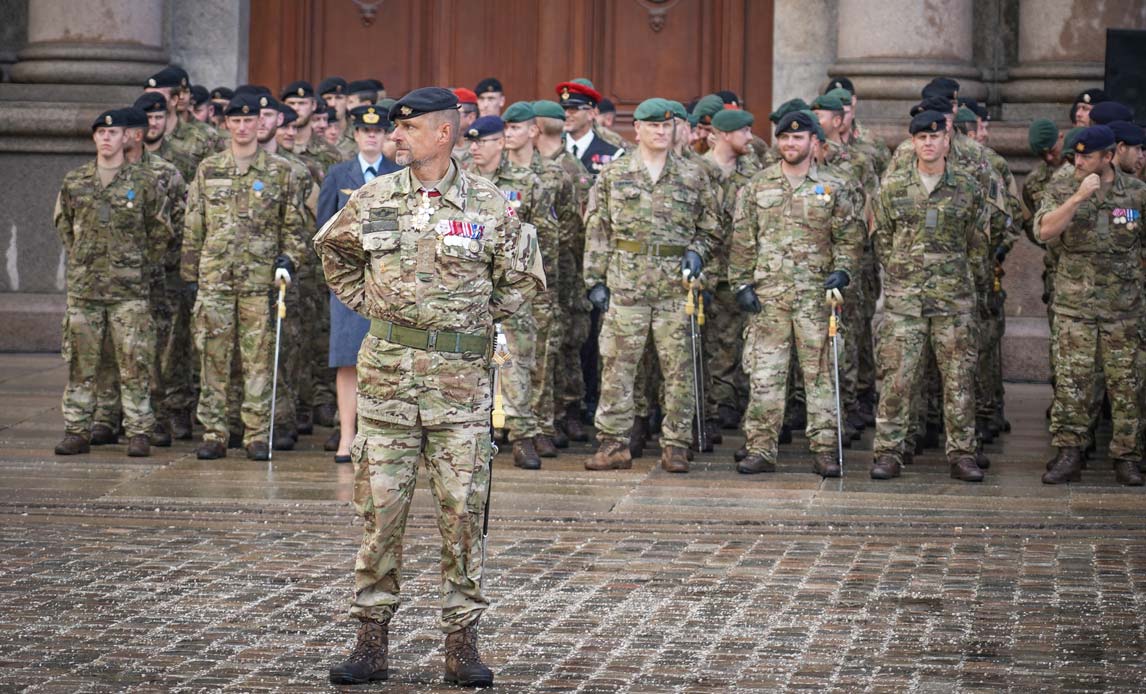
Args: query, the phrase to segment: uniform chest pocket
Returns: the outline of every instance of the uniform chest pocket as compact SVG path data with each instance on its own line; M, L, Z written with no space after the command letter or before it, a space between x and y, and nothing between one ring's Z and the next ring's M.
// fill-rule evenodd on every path
M400 228L398 214L398 210L394 208L376 208L368 211L367 215L362 224L363 237L376 235L385 236L397 236Z
M267 215L277 215L278 209L285 193L278 185L257 180L247 189L247 205L252 217L261 221L267 221Z
M815 195L803 196L804 217L807 222L819 225L828 222L831 216L831 202L821 199Z
M484 240L468 239L458 236L444 236L439 243L439 252L442 256L467 262L479 263L485 261L485 244Z
M401 233L396 229L392 230L380 231L364 228L362 239L362 245L363 249L372 253L378 253L383 254L397 251L401 245Z

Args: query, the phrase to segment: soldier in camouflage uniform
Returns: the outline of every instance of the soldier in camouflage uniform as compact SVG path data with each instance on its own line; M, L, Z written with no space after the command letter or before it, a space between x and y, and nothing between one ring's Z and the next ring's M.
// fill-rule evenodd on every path
M1042 277L1044 290L1042 299L1048 308L1048 320L1053 322L1053 311L1049 308L1053 295L1053 284L1055 259L1049 248L1034 234L1033 223L1033 215L1041 207L1042 197L1052 177L1065 162L1063 154L1063 135L1050 119L1037 119L1030 124L1028 134L1028 143L1031 151L1040 161L1027 175L1024 181L1021 193L1027 213L1024 218L1024 230L1029 241L1045 250L1043 258L1044 268ZM1051 361L1053 382L1053 357Z
M512 445L514 465L526 469L538 469L541 464L536 442L543 434L543 421L547 420L552 432L552 404L548 404L548 412L540 411L539 406L544 397L549 341L553 318L546 294L538 294L524 307L502 323L512 360L502 371L501 385L506 411L506 432ZM514 165L505 158L505 123L499 116L484 116L474 121L463 136L470 142L472 166L467 172L486 179L498 188L522 223L534 227L543 258L553 259L558 244L553 191L544 186L539 176L528 167ZM557 454L555 448L550 444L551 455Z
M765 169L741 190L734 210L727 276L741 310L752 315L747 328L743 362L751 384L751 398L744 418L748 455L737 464L740 473L773 472L784 407L783 394L789 371L790 354L795 351L804 379L807 403L807 435L815 460L813 470L824 477L839 477L841 469L836 450L831 343L828 337L829 310L823 291L844 289L856 271L864 241L864 231L842 179L818 170L812 157L813 119L806 112L793 112L780 120L775 133L782 162ZM717 127L725 115L721 113L713 120Z
M149 456L149 436L155 424L149 393L151 372L154 366L155 334L150 303L158 272L172 238L166 197L153 180L152 170L140 162L126 163L123 152L128 113L123 110L105 112L91 125L97 150L96 160L66 174L58 196L53 220L66 254L67 307L65 312L63 355L70 368L62 405L66 434L54 451L61 456L88 452L95 401L95 380L108 333L115 352L130 456Z
M874 242L884 274L885 317L881 329L877 359L883 374L877 418L872 479L888 479L899 475L909 423L912 395L918 390L925 343L932 346L942 378L946 447L952 478L968 481L982 481L983 472L976 462L977 443L974 426L974 373L977 343L975 313L987 281L988 239L984 233L987 208L979 182L959 167L948 165L944 156L949 146L945 114L926 110L912 119L909 129L917 158L885 176L875 208Z
M1034 234L1057 251L1053 333L1056 378L1050 428L1053 444L1060 450L1042 481L1049 485L1081 479L1082 449L1087 443L1094 386L1096 358L1100 362L1111 403L1113 426L1110 454L1119 484L1137 486L1145 482L1137 468L1143 462L1141 393L1144 381L1140 353L1143 310L1143 250L1146 246L1146 226L1142 217L1146 209L1146 185L1114 166L1115 135L1109 126L1097 125L1082 131L1075 140L1073 169L1060 169L1047 185L1034 220Z
M537 352L532 384L533 404L531 408L537 417L541 433L534 441L539 457L556 457L558 448L568 446L568 439L563 430L556 427L557 416L564 418L564 406L558 414L556 391L558 384L559 355L567 321L559 293L563 279L560 273L560 258L568 249L574 238L583 234L581 214L572 173L567 172L558 162L541 156L534 146L538 133L535 113L531 102L512 103L505 113L506 156L511 164L530 168L539 177L552 205L552 209L544 212L553 219L537 226L538 240L543 259L548 289L534 298L532 305L538 331Z
M143 140L149 125L148 114L140 108L125 109L127 135L124 146L124 156L127 163L141 163L153 173L152 184L157 187L156 195L165 201L167 224L172 231L172 237L161 264L153 267L151 306L156 335L153 368L150 376L152 407L156 417L156 426L150 437L151 445L166 447L171 445L170 423L172 412L166 408L166 394L163 365L164 348L168 343L173 313L166 281L169 272L178 273L179 257L186 198L186 184L176 167L145 150ZM98 445L116 442L115 430L121 418L120 387L114 347L109 333L105 341L105 348L97 377L97 401L91 433L91 445ZM160 94L143 95L139 100L165 112L166 107Z
M237 333L244 389L241 410L247 456L254 460L267 460L274 331L273 308L279 283L289 283L307 249L301 240L305 223L305 200L292 164L259 148L257 140L260 98L246 92L232 99L225 115L232 142L228 150L204 160L189 190L181 269L182 278L197 291L194 313L195 338L201 361L201 389L198 416L206 431L196 454L201 460L225 457L228 436L227 397Z
M582 402L586 392L581 355L591 333L590 305L585 296L583 281L584 234L583 213L594 178L574 155L566 149L564 132L565 110L555 101L542 100L532 103L538 130L536 145L539 158L557 163L573 183L573 191L578 212L577 219L559 250L557 294L566 321L559 357L555 398L558 410L556 427L572 441L589 441L582 424Z
M585 467L593 470L631 467L628 441L633 419L634 358L651 338L656 348L665 380L665 415L662 427L662 467L669 472L688 472L687 450L692 438L692 422L694 410L693 375L681 274L698 279L704 259L720 241L715 198L701 170L671 152L674 118L671 104L661 98L643 101L634 112L639 144L636 154L605 169L595 184L586 222L585 278L591 300L604 314L600 340L602 363L602 393L595 420L601 445Z
M460 124L459 126L461 135L453 150L452 155L464 168L472 165L472 158L470 153L469 142L464 138L464 133L468 131L473 122L479 117L478 98L474 91L467 88L454 88L453 92L459 101Z
M359 429L352 448L355 469L354 502L365 523L356 565L351 615L360 620L357 644L349 659L330 670L331 681L342 685L387 678L388 625L399 603L402 538L420 461L426 461L442 539L441 628L446 634L446 681L469 686L490 686L494 676L479 658L476 624L489 603L482 593L481 530L492 453L489 435L491 407L490 345L495 323L525 309L531 296L545 284L535 237L497 187L460 169L450 156L458 125L457 98L447 89L425 88L412 91L391 108L398 163L409 168L379 177L357 190L315 238L328 284L338 299L373 322L358 356Z

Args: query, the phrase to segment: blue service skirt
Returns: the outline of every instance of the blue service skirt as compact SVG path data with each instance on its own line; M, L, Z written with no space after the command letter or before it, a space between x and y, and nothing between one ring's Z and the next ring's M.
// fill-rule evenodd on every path
M370 327L370 321L345 305L331 293L330 298L330 321L329 366L333 368L356 366L360 346Z

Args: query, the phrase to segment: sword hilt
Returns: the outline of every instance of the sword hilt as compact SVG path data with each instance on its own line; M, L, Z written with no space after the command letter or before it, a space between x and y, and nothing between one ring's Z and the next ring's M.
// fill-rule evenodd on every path
M286 282L280 282L277 301L277 312L278 318L282 319L286 317L286 306L285 302L286 286Z

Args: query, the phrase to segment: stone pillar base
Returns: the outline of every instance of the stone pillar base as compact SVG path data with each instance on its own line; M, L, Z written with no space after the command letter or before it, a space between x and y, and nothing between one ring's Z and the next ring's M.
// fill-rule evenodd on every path
M960 94L983 100L987 97L987 88L981 81L980 70L964 62L926 61L906 62L898 58L890 60L866 59L859 61L839 61L828 71L831 76L845 76L850 77L859 96L857 117L861 119L900 119L907 121L910 108L921 100L921 88L935 76L951 77L960 83Z
M1053 63L1048 62L1016 66L1009 70L1010 81L1000 86L1003 118L1007 120L1029 121L1037 118L1052 117L1056 122L1068 123L1069 106L1077 95L1087 89L1102 85L1104 80L1104 69L1102 64L1089 62Z

